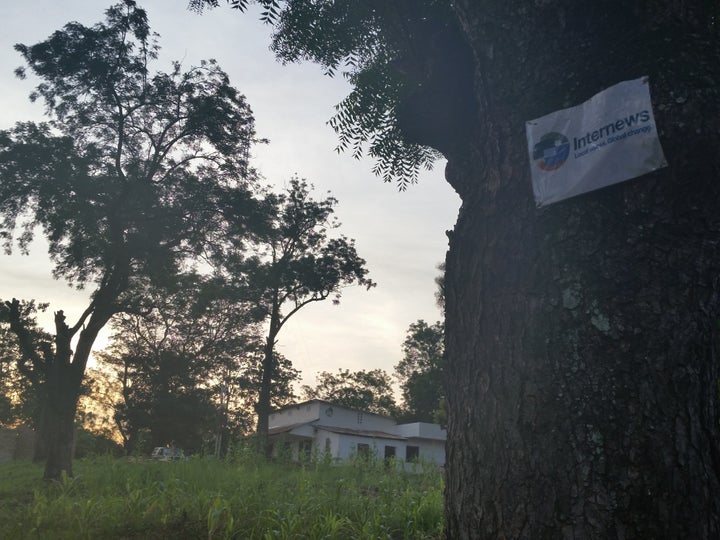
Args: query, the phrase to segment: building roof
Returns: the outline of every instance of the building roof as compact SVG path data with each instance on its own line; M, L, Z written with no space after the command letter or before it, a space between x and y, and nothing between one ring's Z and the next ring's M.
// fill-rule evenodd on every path
M307 422L303 422L284 426L280 426L268 429L268 435L272 435L289 432L296 428L305 426L311 424L315 421L311 421Z
M358 436L372 438L398 440L407 440L407 437L382 431L370 430L360 430L348 428L315 424L316 420L298 423L286 426L281 426L269 429L268 435L278 435L284 433L289 433L299 428L309 426L333 433Z
M351 407L338 403L326 400L315 398L306 401L290 404L271 411L271 414L276 413L280 413L286 410L301 407L301 406L313 403L321 403L335 407L341 407L347 410L380 417L395 420L393 417L372 412L363 409L359 409Z
M374 438L380 438L398 440L406 440L407 438L403 436L380 431L364 430L359 430L348 428L330 426L316 425L317 428L334 433L353 435Z

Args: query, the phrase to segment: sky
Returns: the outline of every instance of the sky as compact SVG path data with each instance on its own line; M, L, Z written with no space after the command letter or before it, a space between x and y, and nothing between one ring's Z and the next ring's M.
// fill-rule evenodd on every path
M432 323L442 316L435 303L437 265L444 260L447 247L446 231L453 227L461 201L443 178L444 162L438 162L433 171L422 173L419 183L402 192L371 173L371 159L354 160L350 154L336 153L337 136L326 123L350 88L341 76L327 77L320 67L309 63L281 65L270 50L270 28L258 20L258 12L242 14L225 5L200 15L187 11L185 0L146 0L137 3L147 11L151 28L160 35L160 57L155 69L166 69L170 61L179 60L186 67L197 65L203 59L215 58L232 83L246 96L255 116L257 135L271 142L252 151L253 164L268 183L281 189L294 174L314 184L319 199L329 191L340 201L336 209L341 233L355 240L359 255L364 258L376 287L368 291L361 287L345 288L339 306L328 301L307 306L291 318L278 336L278 348L302 373L302 384L313 384L318 371L385 369L389 374L402 357L402 345L409 325L420 318ZM23 63L13 44L33 45L72 20L89 26L104 19L104 10L112 4L101 0L34 0L30 2L5 2L0 23L0 129L10 128L16 121L43 120L43 104L29 102L28 95L38 80L18 80L12 72ZM69 321L78 318L87 304L87 291L77 291L52 278L46 244L39 238L31 247L30 256L0 254L0 299L23 298L51 303L40 323L50 328L53 310L63 309ZM107 344L107 332L96 343L96 350Z

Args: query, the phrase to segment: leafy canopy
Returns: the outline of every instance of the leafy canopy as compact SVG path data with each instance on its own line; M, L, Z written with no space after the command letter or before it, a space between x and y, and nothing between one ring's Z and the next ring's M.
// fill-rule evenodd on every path
M377 161L372 171L388 182L396 180L401 190L417 180L421 168L430 169L440 154L431 148L407 139L399 125L399 103L412 93L418 84L414 66L417 60L413 41L422 35L427 21L446 16L447 3L437 0L401 2L345 0L309 2L305 0L227 0L234 8L245 12L253 3L263 8L261 19L273 27L272 49L282 62L312 61L321 64L329 75L341 72L353 86L353 90L336 108L336 113L328 123L339 135L338 151L349 151L358 159L366 152ZM217 7L220 0L190 0L189 8L199 11L206 7Z
M403 351L403 358L395 367L395 377L400 384L403 398L404 412L408 420L417 421L434 422L441 407L441 403L445 396L444 379L444 325L441 321L431 325L423 320L418 320L408 328L407 335L402 347Z
M273 381L277 380L282 366L275 352L277 336L287 321L305 306L331 298L334 303L339 303L343 287L355 284L371 289L375 284L369 277L365 262L358 254L353 240L341 235L334 235L330 232L340 226L333 216L337 200L330 196L319 200L313 199L311 186L304 180L292 178L284 192L267 195L263 202L270 208L265 230L255 236L249 247L255 252L251 257L245 256L245 245L238 241L239 248L234 257L227 257L222 261L224 274L235 283L238 290L245 289L256 298L259 309L268 320L261 374L261 382L256 409L258 414L258 447L267 453L271 452L267 437L271 407L274 392Z
M47 378L46 371L52 357L52 337L37 326L36 315L47 308L47 304L38 304L34 301L0 301L0 425L11 425L21 422L34 426L38 426L42 395L41 389ZM23 323L21 329L11 321L14 315ZM22 354L25 349L31 354ZM20 335L16 334L14 330L20 330Z
M251 429L259 385L263 345L255 306L236 297L217 276L190 275L182 278L180 285L172 290L148 288L144 293L148 310L141 314L126 314L114 319L111 345L100 357L112 367L116 378L122 385L122 399L113 403L116 421L125 441L126 451L136 451L142 430L148 430L150 446L162 445L173 439L187 450L200 448L203 437L215 434L215 430L231 430L238 434L245 434ZM279 358L273 385L274 406L283 406L292 396L291 383L298 376L286 360Z
M198 255L221 229L225 206L252 199L245 187L253 175L247 164L248 147L254 140L254 122L249 106L213 60L185 71L175 62L171 71L152 73L149 67L159 50L144 13L132 0L127 0L108 9L106 21L89 27L73 22L36 45L16 45L29 67L16 71L22 78L27 68L42 79L30 99L45 101L48 123L25 122L0 132L0 232L6 251L11 250L14 237L25 252L37 229L41 229L48 240L55 274L81 286L91 280L101 285L113 274L125 285L132 274L153 275L155 279L174 274L188 257Z
M258 233L245 248L253 255L243 258L240 252L237 259L227 258L226 272L242 280L247 279L248 284L238 283L240 289L248 287L253 290L245 294L255 295L262 310L268 317L274 313L278 317L274 334L295 313L309 303L323 301L329 298L338 304L344 287L355 284L371 289L375 284L369 277L365 262L358 254L353 239L331 233L341 225L333 216L337 200L331 196L318 200L313 198L312 186L302 179L296 177L291 179L284 192L268 194L263 201L269 208L265 231Z

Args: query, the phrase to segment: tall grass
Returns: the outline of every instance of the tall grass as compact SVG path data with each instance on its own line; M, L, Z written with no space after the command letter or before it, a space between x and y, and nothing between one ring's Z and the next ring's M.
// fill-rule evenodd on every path
M391 465L360 461L338 467L318 462L302 465L265 462L247 456L231 461L197 459L180 462L134 462L104 458L78 461L74 467L76 476L48 486L41 481L41 469L29 463L0 464L0 538L79 539L113 538L134 539L157 538L260 539L433 539L442 537L442 476L437 470L430 468L421 473L406 473Z

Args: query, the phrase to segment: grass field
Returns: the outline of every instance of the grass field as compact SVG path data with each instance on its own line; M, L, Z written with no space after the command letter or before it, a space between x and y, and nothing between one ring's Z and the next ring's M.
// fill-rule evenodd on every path
M76 461L74 466L75 476L58 483L46 484L41 480L42 468L27 462L0 463L0 539L38 538L43 539L280 539L436 539L442 537L442 475L437 469L420 473L404 473L380 463L356 463L339 466L316 463L305 465L267 463L248 457L230 461L195 459L179 462L127 461L107 457Z

